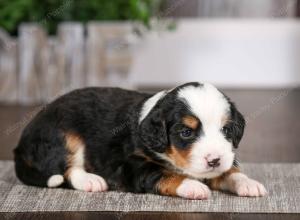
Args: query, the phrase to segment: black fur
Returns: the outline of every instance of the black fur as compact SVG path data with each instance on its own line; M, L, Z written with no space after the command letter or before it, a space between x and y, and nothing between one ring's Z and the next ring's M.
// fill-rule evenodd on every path
M44 108L28 125L24 130L18 145L15 151L16 172L20 180L27 184L39 186L46 186L47 179L52 175L57 174L63 174L66 170L66 154L64 136L64 132L70 131L78 133L85 142L86 147L85 158L93 169L92 172L100 175L108 181L110 188L119 187L123 180L119 179L124 171L122 165L134 151L133 138L131 134L132 128L137 127L138 112L136 111L145 99L151 95L126 90L107 88L88 88L74 91L61 97Z
M168 143L168 138L165 119L164 118L162 109L156 109L152 111L151 111L148 117L147 117L143 120L139 129L140 129L140 138L143 144L144 145L150 149L160 153L164 152L169 144Z
M244 133L244 129L246 125L246 122L243 115L238 111L235 105L230 99L230 98L223 94L224 96L227 100L230 105L230 111L231 121L224 127L228 128L228 131L230 131L226 134L225 135L228 140L231 140L234 147L234 148L238 148L240 142L242 138Z
M233 144L234 147L237 148L241 140L244 133L245 121L245 120L242 114L238 111L233 103L231 103L231 117L233 121L232 125L232 129L233 133L231 136Z

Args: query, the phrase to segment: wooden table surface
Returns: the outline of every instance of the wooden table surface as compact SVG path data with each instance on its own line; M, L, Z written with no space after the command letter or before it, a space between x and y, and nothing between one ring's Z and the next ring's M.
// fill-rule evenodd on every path
M239 157L242 162L257 162L261 163L278 162L300 162L300 89L286 89L284 90L225 90L225 93L229 95L241 111L245 116L247 121L247 125L244 137L239 148ZM146 219L157 219L158 217L162 219L203 219L207 220L214 219L270 219L274 220L285 219L289 220L300 219L300 215L294 214L256 214L212 213L168 213L146 212L130 212L128 213L120 212L44 212L42 213L0 213L0 219L41 219L45 220L50 219ZM12 159L12 149L15 147L22 129L43 105L31 106L22 106L12 105L8 106L3 104L0 107L0 138L1 142L0 153L0 159Z

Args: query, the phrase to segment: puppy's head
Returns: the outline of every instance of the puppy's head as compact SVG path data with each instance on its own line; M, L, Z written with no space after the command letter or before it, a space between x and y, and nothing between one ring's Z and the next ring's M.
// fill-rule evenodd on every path
M234 148L237 148L240 141L243 135L245 121L243 117L232 102L222 93L213 86L209 84L189 83L178 87L170 91L163 91L156 94L149 99L144 103L140 113L139 124L139 132L140 138L144 146L162 160L166 161L177 169L186 174L198 178L212 178L220 175L231 168L234 160Z

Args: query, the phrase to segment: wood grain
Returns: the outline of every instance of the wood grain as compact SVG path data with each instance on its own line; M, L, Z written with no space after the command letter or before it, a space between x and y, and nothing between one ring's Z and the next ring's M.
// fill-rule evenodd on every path
M92 220L96 219L107 220L155 220L159 219L164 220L216 220L214 219L223 220L254 220L299 220L300 215L296 214L249 214L227 213L178 213L144 212L34 212L28 213L0 213L0 219L30 220Z
M87 43L86 47L87 47L86 53L87 71L87 84L91 86L102 86L106 85L107 81L105 69L106 60L105 59L105 44L101 26L102 25L97 22L90 22L87 26L88 34Z
M84 49L85 45L84 40L84 28L82 24L78 23L74 23L70 22L71 23L63 23L58 27L58 31L59 45L60 45L58 54L59 58L58 69L59 74L65 74L65 87L66 91L78 88L84 87L86 84L86 79L84 65Z
M133 87L128 80L128 74L132 61L132 47L133 43L132 24L127 22L89 22L87 25L87 33L85 33L85 28L84 24L77 22L62 22L58 27L58 31L56 36L49 36L39 23L25 23L20 25L19 30L19 36L12 38L0 27L0 102L25 104L29 105L47 102L64 93L73 89L81 88L87 86L109 86L113 84L120 86Z
M8 34L0 29L0 100L7 103L13 103L17 101L17 90L14 88L17 88L17 64L16 66L17 60L17 42L13 39L7 35Z
M18 97L19 103L28 104L37 103L43 101L44 84L43 75L45 71L46 66L45 65L46 50L47 40L45 31L39 26L35 24L22 24L19 28L18 49L19 72L18 82L18 86L14 88L18 90Z

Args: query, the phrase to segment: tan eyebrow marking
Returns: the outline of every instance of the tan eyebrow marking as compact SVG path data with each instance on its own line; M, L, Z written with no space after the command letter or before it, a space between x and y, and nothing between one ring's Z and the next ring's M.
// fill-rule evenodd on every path
M192 116L188 115L186 117L185 115L182 119L183 124L190 128L195 129L197 128L199 124L199 120L196 118Z

